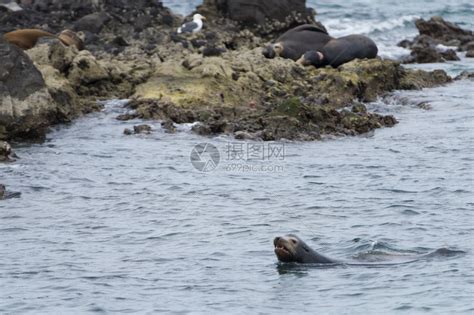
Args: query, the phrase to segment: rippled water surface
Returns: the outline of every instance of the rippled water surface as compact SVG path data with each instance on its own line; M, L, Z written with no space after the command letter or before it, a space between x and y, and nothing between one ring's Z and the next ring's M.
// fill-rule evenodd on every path
M244 161L229 158L229 147L238 148L234 140L224 137L209 139L191 135L188 126L180 126L176 135L164 134L159 122L151 122L155 130L151 135L125 136L122 130L142 121L120 122L114 118L124 111L122 101L108 102L103 112L86 116L69 125L57 127L43 144L15 146L20 159L15 164L0 164L0 182L23 193L21 198L0 202L0 313L64 314L93 312L112 313L272 313L377 314L403 312L411 313L470 314L474 313L473 125L473 82L464 80L447 86L423 91L398 92L369 106L375 111L394 114L401 123L362 137L342 138L309 143L291 142L273 144L285 150L284 158ZM330 267L279 265L273 253L272 237L292 232L297 234L320 252L342 260L359 262L378 261L380 265ZM209 141L221 151L221 162L216 170L206 173L195 170L189 160L193 145ZM473 61L464 60L442 66L453 74L465 69L473 69ZM396 264L439 249L449 249L408 264ZM349 5L331 1L332 5L347 8L338 18L350 17ZM428 101L432 110L420 109L417 104ZM244 147L263 144L239 142ZM247 173L234 164L246 164ZM325 10L335 13L328 3ZM425 65L436 69L442 65Z

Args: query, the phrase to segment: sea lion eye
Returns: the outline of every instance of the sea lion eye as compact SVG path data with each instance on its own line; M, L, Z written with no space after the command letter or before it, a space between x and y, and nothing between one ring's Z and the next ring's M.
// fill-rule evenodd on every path
M293 244L297 244L297 241L293 239L291 239L291 241Z

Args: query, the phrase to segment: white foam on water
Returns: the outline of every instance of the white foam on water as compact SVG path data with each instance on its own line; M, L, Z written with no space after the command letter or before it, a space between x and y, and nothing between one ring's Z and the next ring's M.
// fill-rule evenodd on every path
M413 23L420 16L414 15L405 16L389 19L377 21L371 20L364 20L352 18L343 18L325 19L321 18L321 22L325 25L331 35L335 37L340 37L356 33L368 35L375 32L381 32L393 30L405 26L409 23Z

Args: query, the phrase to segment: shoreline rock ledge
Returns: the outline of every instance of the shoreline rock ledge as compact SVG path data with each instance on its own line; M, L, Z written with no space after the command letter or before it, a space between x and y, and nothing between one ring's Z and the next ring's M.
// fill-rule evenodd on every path
M196 10L209 18L202 32L188 36L177 35L176 29L184 21L157 1L94 0L78 1L22 0L23 12L0 11L0 31L4 33L19 28L42 28L55 34L68 27L84 34L86 49L79 51L73 47L66 47L55 39L46 39L33 48L25 52L0 39L0 140L42 138L52 124L68 122L85 113L100 109L96 101L114 98L133 98L129 106L133 111L117 118L124 120L135 118L164 120L170 127L174 123L195 123L194 132L203 135L229 134L244 139L279 140L315 140L327 135L357 135L377 128L396 125L395 117L372 113L361 103L375 101L378 97L397 89L419 89L444 84L452 80L443 70L431 72L404 69L398 62L387 60L355 60L338 68L304 68L292 61L278 58L270 60L263 57L261 49L280 33L298 24L311 23L318 24L304 0L261 0L255 12L255 0L206 0ZM232 9L241 4L241 8L236 11Z

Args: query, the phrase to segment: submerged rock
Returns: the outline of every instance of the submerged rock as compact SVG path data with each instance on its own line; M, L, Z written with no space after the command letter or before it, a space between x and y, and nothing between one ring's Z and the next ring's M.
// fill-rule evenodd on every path
M7 191L5 185L1 184L0 185L0 201L2 200L14 198L18 198L21 196L21 192L11 192Z
M142 134L151 134L152 130L152 127L148 125L144 124L139 125L133 126L133 130L127 128L123 130L125 135Z

